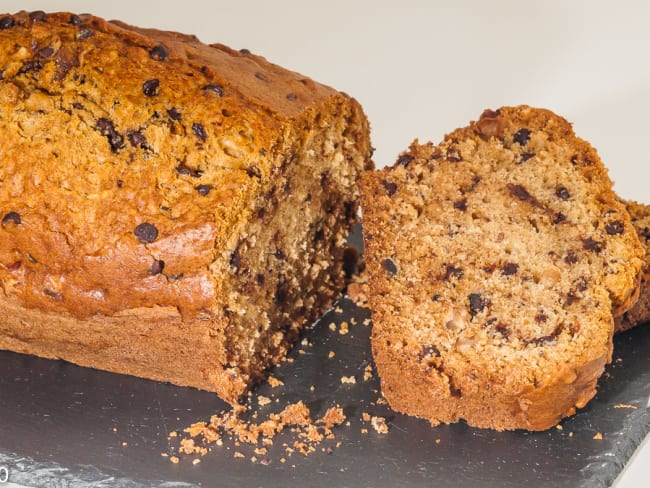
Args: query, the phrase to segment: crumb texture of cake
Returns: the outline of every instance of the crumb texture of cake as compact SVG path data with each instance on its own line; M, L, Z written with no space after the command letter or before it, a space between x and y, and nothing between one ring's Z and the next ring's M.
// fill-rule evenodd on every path
M206 45L193 36L132 26L91 16L66 13L21 12L2 16L0 31L0 220L0 312L0 348L66 360L82 365L211 390L233 403L271 365L279 362L302 329L330 306L343 288L345 241L357 217L357 180L361 172L372 167L368 122L359 104L347 95L271 63L245 49L238 52L220 44Z
M650 210L650 205L642 204L629 200L623 202L625 205L631 217L632 222L641 243L645 249L645 258L640 288L639 298L635 305L621 315L615 318L615 329L617 333L625 331L638 325L650 322Z
M547 429L585 405L595 394L597 381L612 353L613 313L624 313L637 298L643 252L628 213L613 192L607 173L594 148L575 136L569 122L546 110L522 106L485 111L478 120L447 135L439 145L415 141L393 166L365 174L360 183L369 301L373 321L372 348L383 393L394 410L428 419L433 425L465 419L469 425L495 429Z

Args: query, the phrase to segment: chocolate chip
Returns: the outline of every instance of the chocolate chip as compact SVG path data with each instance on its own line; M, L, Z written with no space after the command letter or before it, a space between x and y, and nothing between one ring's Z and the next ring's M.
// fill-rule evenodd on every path
M246 54L245 55L251 54L251 51L249 49L243 48L238 51L242 54Z
M174 107L172 108L167 110L167 113L170 118L174 121L180 121L181 119L181 115L179 111L175 108Z
M3 30L8 29L14 26L15 24L13 17L9 16L5 16L1 18L0 19L0 30Z
M511 195L523 201L531 200L531 196L524 186L517 184L509 184L507 185Z
M513 139L513 141L519 143L521 146L525 146L529 140L530 132L527 128L522 128L514 134Z
M447 151L446 155L446 159L451 162L458 162L462 161L462 158L459 151L455 148L449 148Z
M150 50L149 53L150 58L157 61L164 61L168 56L168 52L166 48L162 45L157 45Z
M242 264L242 260L241 253L240 249L243 241L241 240L240 240L237 245L235 249L232 251L230 261L230 265L236 269L234 270L239 270Z
M575 295L576 294L569 293L568 295L567 293L566 304L567 305L571 305L581 300L581 298L580 297Z
M145 243L150 243L155 241L158 235L158 230L154 225L146 222L140 224L135 228L134 233L140 242Z
M494 328L495 331L502 335L503 338L507 339L511 336L511 331L505 324L499 323Z
M439 301L443 297L439 294L434 294L432 298L432 301L436 302Z
M548 320L548 316L543 312L539 312L534 318L535 322L540 323L544 323Z
M419 359L422 360L428 358L436 357L440 357L441 355L440 351L439 350L436 346L432 345L427 345L422 347L422 351L419 355Z
M553 220L553 224L559 224L565 221L567 217L562 213L560 212L558 212L555 216Z
M43 58L47 58L51 57L54 52L54 48L51 46L47 46L42 48L37 53L39 57Z
M453 203L453 207L458 210L465 212L467 209L467 199L465 198L461 198L463 199L458 200Z
M22 222L20 214L14 211L11 211L6 214L3 217L1 221L2 226L5 226L11 223L18 225L20 225Z
M207 137L207 135L205 129L203 125L199 123L193 123L192 126L192 130L195 135L202 141L206 141Z
M590 237L582 240L583 249L599 253L602 251L602 242L597 241Z
M624 230L624 226L622 222L620 221L616 220L610 222L606 224L605 229L606 233L610 235L621 234L622 234Z
M404 167L408 166L408 164L414 160L414 157L409 154L401 154L398 158L395 164L400 165Z
M321 229L319 229L314 233L313 240L315 242L319 242L323 240L324 240L324 231L321 227Z
M461 268L451 265L447 264L446 266L445 264L445 273L443 277L445 281L451 280L449 279L453 277L460 279L463 275L463 271Z
M99 118L96 123L96 128L102 135L107 137L110 146L112 151L116 152L124 146L124 140L123 136L118 133L115 129L114 125L109 119L105 118Z
M388 196L391 196L395 194L398 188L396 183L387 181L385 180L381 180L381 184L385 189Z
M573 284L573 288L577 291L582 292L586 291L588 287L588 283L586 278L582 277L581 277L577 279L576 279Z
M289 284L285 281L280 281L277 286L275 292L274 301L278 304L284 303L288 300L290 292Z
M279 260L286 260L286 256L284 252L280 249L276 249L276 251L272 254Z
M76 37L77 40L84 40L93 37L94 33L88 26L82 25L79 28L79 29L78 33Z
M502 270L503 274L509 276L509 275L513 275L518 273L519 265L516 263L512 262L508 262L503 265L503 266Z
M156 96L158 93L160 85L160 81L157 79L151 79L144 82L142 86L142 90L145 96L150 97Z
M360 258L359 253L356 248L352 246L349 246L344 249L343 256L343 263L342 267L346 278L349 279L359 272L359 268L360 262Z
M381 261L381 267L388 273L389 277L390 278L391 278L396 275L398 271L397 267L393 261L389 258L385 258L385 259Z
M562 186L561 186L556 189L555 195L559 198L563 200L567 200L570 198L570 194L566 187Z
M46 18L46 14L45 12L41 10L37 10L37 11L30 12L29 16L31 21L33 22L37 22L44 21Z
M145 136L139 131L135 131L131 130L127 132L127 137L131 145L134 147L146 148L147 146Z
M480 293L473 293L468 295L470 313L472 317L481 312L485 309L485 307L490 305L490 301L482 296Z
M291 101L296 101L298 98L297 94L296 94L292 92L286 95L286 98Z
M69 21L70 24L77 26L81 24L81 20L79 16L75 14L72 14Z
M220 97L223 97L223 89L220 85L214 84L207 84L202 87L202 90L212 92L216 94Z
M205 184L201 184L203 185L199 185L195 186L195 191L196 189L198 193L203 196L207 196L209 194L213 187L211 185Z
M252 177L261 178L262 174L260 168L255 165L252 165L246 168L246 172L249 177Z
M261 72L256 72L255 75L256 78L262 81L268 81L268 80L265 75Z
M15 271L21 268L22 264L22 261L17 261L9 265L7 265L7 270L11 271Z
M155 260L152 265L149 272L152 275L157 275L162 273L164 268L165 264L163 260Z
M25 62L19 70L18 72L22 74L22 73L37 72L42 69L44 65L44 61L40 59L33 59Z
M78 110L83 110L85 108L83 104L78 102L73 102L72 105L72 107Z
M63 300L63 296L59 293L53 290L46 288L43 291L44 294L58 301L59 301Z
M578 260L576 253L572 251L569 251L565 257L564 260L567 264L575 264Z
M200 177L203 173L203 171L199 169L193 169L187 166L183 163L180 163L175 169L176 172L181 175L190 176L196 178Z
M531 152L524 152L526 153L522 153L519 163L523 163L535 156L535 153Z
M118 188L122 188L123 186L123 180L119 179L118 179L116 183L116 184Z

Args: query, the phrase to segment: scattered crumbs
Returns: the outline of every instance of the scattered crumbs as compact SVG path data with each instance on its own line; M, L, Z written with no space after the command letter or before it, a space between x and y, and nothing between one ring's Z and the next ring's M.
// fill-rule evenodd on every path
M250 460L251 462L256 463L257 461L257 457L255 456L251 456Z
M245 458L245 455L242 453L238 451L235 451L233 455L234 458Z
M268 452L267 448L263 447L259 447L254 450L255 454L262 456L267 454Z
M562 431L560 430L564 430L563 429L562 425L558 424L555 427L556 429Z
M595 440L602 440L603 438L603 437L602 433L598 432L593 436L594 441Z
M615 409L631 409L636 410L637 408L637 406L629 404L624 404L620 403L614 406Z
M294 362L294 358L292 357L288 357L287 359L286 357L286 362L290 363L290 364Z
M170 458L169 456L169 461L174 464L178 464L180 460L177 456L171 456Z
M373 373L373 369L371 364L368 364L365 368L363 378L364 382L367 381L372 378Z
M568 436L571 438L572 436L573 438L574 433L573 432L569 432Z
M378 398L376 402L377 405L387 405L387 401L382 397L383 398Z
M301 349L300 349L299 351L298 349L298 354L303 355L307 353L303 350Z
M619 357L614 360L616 361L614 362L619 363L623 362L623 359Z
M306 337L302 339L301 344L303 346L308 346L309 344L309 342L307 338Z
M271 403L272 401L271 399L265 396L261 395L258 398L258 402L259 406L265 406Z
M353 325L357 325L358 322L357 321L355 317L353 317L350 319L350 323Z
M128 443L125 441L124 441L120 444L124 447L128 446Z
M282 457L281 459L280 457L280 462L282 463L286 463L286 458Z
M362 415L362 420L366 422L369 422L371 419L371 415L365 412L363 412Z
M361 431L362 434L366 434L368 433L368 429L366 428L362 428Z
M169 439L170 438L174 438L177 437L178 433L175 431L173 431L168 434Z
M268 378L268 382L271 387L274 388L285 385L284 384L284 382L277 378L273 376L269 376Z
M265 458L260 461L260 464L265 465L265 466L270 464L271 462L270 460Z
M606 371L604 374L605 377L609 379L610 377L611 379L611 375L610 373Z
M343 335L347 335L349 332L349 326L348 322L344 321L342 321L340 325L339 332L339 334Z
M113 432L117 432L117 428L115 427L113 427L112 430Z
M192 424L187 428L184 430L192 437L194 437L200 433L202 433L207 425L207 423L205 422L197 422Z
M441 439L440 438L436 438L435 441L436 444L440 444L441 443Z
M332 331L336 331L336 327L337 328L335 323L333 322L332 321L329 325L329 329Z
M200 463L202 461L198 458L195 458L192 462L193 465L196 465Z
M161 452L161 456L164 457L169 457L169 454L164 452Z
M356 384L356 380L354 376L342 376L340 380L342 384Z
M365 326L369 326L371 324L371 320L370 318L366 318L365 320L364 318L363 325Z
M333 351L329 351L328 358L331 359L335 357L335 352Z
M315 391L315 386L313 385L310 386L310 391L313 392Z
M262 440L263 447L264 446L271 446L273 445L273 441L272 439L268 437L264 437Z
M343 312L343 310L340 306L336 306L334 309L335 313L340 314L344 313Z
M373 416L371 419L371 424L375 431L380 434L384 434L388 433L389 429L384 417Z

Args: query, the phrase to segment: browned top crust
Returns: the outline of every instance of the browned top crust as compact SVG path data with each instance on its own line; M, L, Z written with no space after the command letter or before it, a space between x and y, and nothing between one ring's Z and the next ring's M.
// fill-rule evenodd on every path
M0 195L0 283L5 294L28 306L82 317L95 313L112 314L125 309L156 305L177 307L184 314L208 309L220 290L212 265L237 225L247 219L261 190L270 184L275 170L292 163L291 140L296 138L301 119L321 104L351 103L347 96L245 51L236 51L221 45L204 45L194 36L132 27L117 21L108 22L94 16L65 13L22 12L0 17Z

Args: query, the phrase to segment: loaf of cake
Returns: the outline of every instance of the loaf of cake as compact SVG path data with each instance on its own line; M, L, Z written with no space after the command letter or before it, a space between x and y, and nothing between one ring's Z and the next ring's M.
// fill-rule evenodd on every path
M81 365L213 391L234 404L268 367L279 362L303 329L333 303L344 287L346 238L357 217L357 178L371 166L368 122L359 104L349 96L270 63L244 49L237 51L221 45L205 45L193 36L136 27L87 15L38 12L0 16L0 281L0 348L68 361Z
M485 111L478 120L447 135L439 145L414 142L392 167L365 174L360 183L370 307L373 321L372 346L383 394L394 410L427 419L434 425L465 419L469 425L499 430L512 429L544 430L585 405L595 394L597 381L612 354L613 316L627 310L636 301L644 252L626 210L613 193L608 175L594 148L576 136L566 120L546 110L520 106Z
M650 321L650 206L628 200L623 202L631 216L631 220L641 243L645 249L645 257L641 281L639 298L635 305L621 315L615 318L615 329L617 333L625 331L633 327Z

